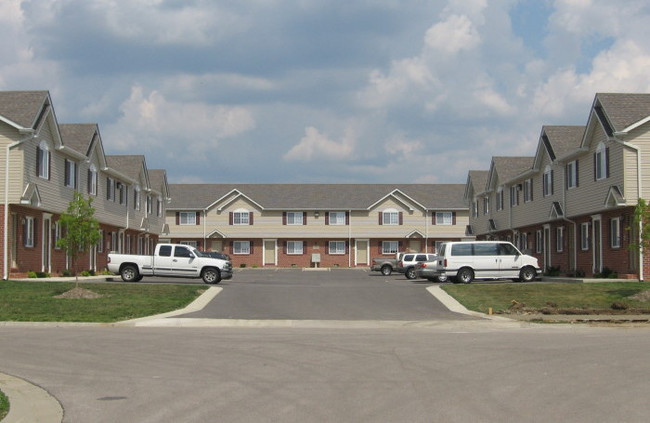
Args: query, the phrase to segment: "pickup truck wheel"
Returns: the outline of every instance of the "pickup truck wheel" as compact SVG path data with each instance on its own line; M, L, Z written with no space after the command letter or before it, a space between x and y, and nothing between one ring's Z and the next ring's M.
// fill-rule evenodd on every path
M415 279L416 277L416 273L415 268L411 267L406 270L405 275L407 279Z
M448 277L445 275L440 275L435 277L437 280L437 282L443 283L448 281Z
M141 276L139 274L137 267L133 265L126 265L121 269L120 274L123 281L128 282L132 282L141 280Z
M392 272L392 267L388 265L385 265L381 267L381 271L382 275L387 276L389 276Z
M207 268L202 271L201 277L205 284L218 284L221 280L221 278L219 270L214 268Z

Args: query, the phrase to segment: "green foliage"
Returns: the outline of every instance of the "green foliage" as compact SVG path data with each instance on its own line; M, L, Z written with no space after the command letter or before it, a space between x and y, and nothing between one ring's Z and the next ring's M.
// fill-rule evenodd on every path
M1 420L8 414L10 406L9 401L5 394L1 391L0 392L0 420Z
M83 195L75 191L73 200L69 204L67 211L60 216L59 223L63 226L64 234L57 242L57 247L63 249L70 259L72 266L72 270L76 275L76 261L80 254L89 251L92 246L96 245L100 238L100 229L98 220L94 216L95 210L92 206L92 196L85 199Z
M635 226L640 230L638 243L634 242L630 244L630 248L639 251L640 250L645 251L650 249L650 206L643 198L639 198L637 205L635 208L634 219Z

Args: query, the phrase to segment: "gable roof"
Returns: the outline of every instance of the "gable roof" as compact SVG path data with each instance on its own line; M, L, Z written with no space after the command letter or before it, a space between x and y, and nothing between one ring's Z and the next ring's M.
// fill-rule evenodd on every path
M169 184L171 200L168 209L183 210L203 210L213 205L215 201L234 191L248 198L266 210L367 210L383 198L387 197L397 190L417 204L420 204L428 209L456 209L460 210L468 208L463 200L464 185L460 184L292 184Z
M72 149L86 156L90 155L90 147L91 149L93 139L97 131L97 124L59 124L59 128L62 138L64 146Z
M106 158L107 164L109 168L114 170L125 176L132 181L139 182L140 172L144 170L145 179L145 185L141 188L146 189L150 188L149 177L147 172L146 163L144 155L107 155Z
M621 132L630 126L647 118L650 117L650 94L610 93L597 93L595 98L594 105L600 105L614 131Z
M470 170L468 174L465 191L464 198L469 201L472 201L472 198L469 198L470 193L470 189L473 189L475 195L484 192L486 188L489 172L488 170Z
M0 119L14 126L17 125L22 128L35 128L36 124L44 105L49 101L49 91L0 91Z
M585 131L586 126L557 126L545 125L542 128L532 169L539 170L545 154L548 156L551 162L561 159L577 151L580 147Z
M494 158L493 156L488 176L486 187L486 191L489 191L497 181L497 177L500 186L514 179L528 170L530 170L534 160L534 156L499 156Z

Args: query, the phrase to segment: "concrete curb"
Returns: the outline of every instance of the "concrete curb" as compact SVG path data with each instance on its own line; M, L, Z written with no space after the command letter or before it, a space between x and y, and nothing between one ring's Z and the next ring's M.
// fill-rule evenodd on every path
M433 285L426 288L430 293L451 311L454 312L490 320L506 322L507 321L513 321L514 319L499 316L489 315L482 313L469 310L466 308L455 299L437 285Z
M58 401L51 395L43 389L22 379L5 374L0 373L0 388L9 399L10 405L10 409L8 414L2 421L2 423L61 423L63 419L63 409Z

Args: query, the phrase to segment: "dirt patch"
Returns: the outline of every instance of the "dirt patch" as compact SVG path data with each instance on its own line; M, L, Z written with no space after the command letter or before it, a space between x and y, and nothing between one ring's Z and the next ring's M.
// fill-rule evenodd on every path
M55 298L72 299L94 299L101 298L102 295L94 292L84 288L76 287L60 295L55 296Z
M628 297L629 299L641 302L649 302L650 300L650 290L646 290L633 295Z

